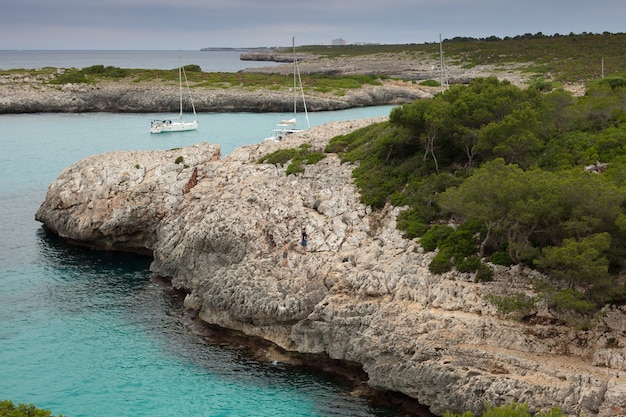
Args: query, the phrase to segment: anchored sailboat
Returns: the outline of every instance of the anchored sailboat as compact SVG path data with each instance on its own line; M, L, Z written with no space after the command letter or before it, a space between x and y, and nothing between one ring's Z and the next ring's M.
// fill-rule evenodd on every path
M273 130L273 135L266 139L275 140L282 140L289 134L303 131L310 128L306 103L296 55L295 48L295 38L292 38L293 58L293 90L294 94L293 101L293 118L282 120L277 124ZM297 111L298 91L301 94L307 128L299 128L297 121Z
M151 133L174 132L196 130L199 125L196 112L185 71L183 66L179 64L179 115L178 120L165 119L159 120L153 120L151 123ZM183 121L183 87L182 83L183 77L184 77L189 98L193 110L194 120L192 121ZM180 54L179 56L179 62L180 60Z

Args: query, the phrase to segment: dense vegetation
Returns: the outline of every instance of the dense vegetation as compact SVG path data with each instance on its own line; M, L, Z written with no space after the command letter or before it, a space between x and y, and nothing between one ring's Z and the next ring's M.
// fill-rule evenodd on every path
M0 416L3 417L54 417L49 410L46 410L37 408L32 404L20 404L16 407L12 401L4 400L0 402ZM63 417L63 415L59 415L59 417Z
M513 403L506 405L497 407L493 407L486 405L481 417L530 417L533 415L536 417L560 417L564 416L562 409L554 408L546 412L540 412L536 414L531 414L529 408L526 404L513 402ZM443 417L475 417L475 413L468 411L462 414L455 414L450 412L446 412Z
M609 33L597 34L590 33L546 36L539 33L502 38L493 36L481 39L469 38L456 38L443 40L443 46L446 62L468 68L480 65L519 66L532 75L543 78L547 73L559 82L579 82L601 77L603 64L605 76L623 75L626 71L626 33L613 34ZM398 54L431 55L433 59L438 60L439 54L439 42L432 43L407 45L356 45L334 46L306 46L297 48L298 52L306 52L333 57L393 53Z
M77 84L95 84L105 81L115 81L126 80L134 83L147 82L159 82L171 85L179 85L179 75L178 68L169 70L145 69L128 69L111 66L95 65L84 68L67 68L63 69L47 68L28 70L31 76L45 79L47 83L52 85ZM271 90L290 89L293 85L293 75L261 74L238 72L203 72L198 65L185 65L184 69L185 75L191 88L216 88L223 89L234 88L249 89L266 88ZM344 95L347 89L360 89L363 85L381 85L381 80L389 77L382 75L362 75L338 76L313 74L302 76L303 84L305 91L325 93L332 93L339 96ZM16 69L0 71L0 75L8 75L25 71Z
M296 174L304 172L304 165L308 165L315 164L325 157L324 153L317 150L313 150L311 144L302 144L296 149L292 148L288 149L280 149L270 154L261 157L258 162L261 163L268 163L283 166L287 163L286 175Z
M488 78L472 81L468 86L454 86L430 100L421 100L392 110L389 121L332 139L326 150L340 154L344 161L359 162L353 172L364 203L378 209L389 203L407 208L400 214L398 226L408 238L420 237L424 249L439 251L430 265L431 272L442 273L454 268L464 272L477 272L477 280L490 280L491 272L484 261L500 264L523 264L543 272L550 279L536 284L536 288L558 317L584 327L590 325L589 318L607 303L626 302L626 289L622 275L625 265L626 243L626 80L622 78L605 78L589 85L586 96L577 98L562 89L544 93L536 88L521 89L507 82ZM492 299L496 304L530 312L538 299Z
M600 77L603 71L606 76L624 76L626 72L626 33L613 33L594 34L590 33L546 36L539 33L501 39L493 36L481 39L469 38L444 39L444 51L447 64L470 68L480 65L495 65L504 68L517 67L540 81L549 78L559 83L588 81ZM82 69L68 68L59 70L55 68L32 69L27 71L31 76L48 79L51 84L82 83L96 83L104 80L159 81L173 84L178 83L178 68L167 70L129 69L98 65ZM260 88L281 89L290 88L293 83L292 75L210 72L205 72L197 65L185 65L185 71L192 88L242 88L251 89ZM422 62L426 54L431 59L439 60L439 43L388 45L300 46L296 52L331 57L342 57L362 55L397 54ZM327 75L303 75L302 80L306 90L320 92L330 92L341 96L347 89L360 88L366 84L379 84L385 74L371 75L337 76ZM0 75L23 73L23 69L10 70L0 70Z

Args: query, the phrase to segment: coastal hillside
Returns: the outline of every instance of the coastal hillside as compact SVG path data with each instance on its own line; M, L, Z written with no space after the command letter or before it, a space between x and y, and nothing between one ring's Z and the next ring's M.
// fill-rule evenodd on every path
M508 39L452 39L443 42L444 72L440 65L439 44L342 46L338 47L305 46L297 48L304 91L310 111L324 111L366 106L409 103L417 99L431 97L440 90L443 72L446 85L466 84L474 79L492 76L522 87L536 85L548 90L562 88L577 95L584 95L586 83L603 77L623 76L625 72L626 35L606 33L557 36L530 35ZM130 69L95 65L88 68L55 68L0 70L0 114L49 112L178 112L178 71ZM292 107L293 66L288 64L244 70L238 73L206 73L194 64L186 67L197 110L201 112L282 112ZM293 59L288 51L242 52L242 59L285 61Z
M526 403L533 412L559 407L568 415L611 416L626 414L625 356L626 310L623 306L604 306L593 327L582 330L555 319L546 303L537 304L533 321L520 321L503 314L489 296L506 297L520 293L535 296L534 281L544 279L540 272L519 264L513 267L493 264L491 279L476 282L476 274L455 269L434 274L429 267L436 255L397 228L401 208L386 204L381 210L365 204L353 178L353 165L345 162L332 150L320 159L331 138L355 134L368 125L379 126L388 122L381 119L333 123L290 136L286 141L244 146L222 159L218 148L209 144L158 152L114 152L85 159L66 169L50 187L36 217L49 230L74 243L106 250L129 250L153 253L152 271L185 293L185 306L204 324L230 329L252 337L272 342L277 349L264 351L268 360L290 362L290 352L359 366L365 372L369 388L401 393L428 407L434 415L470 410L480 414L485 404L500 405L515 401ZM281 152L292 154L286 163L265 158ZM303 228L309 237L305 252L300 242Z
M358 366L367 376L368 388L402 394L428 407L433 414L483 412L485 405L498 406L519 401L532 411L603 417L626 415L626 146L626 80L619 71L603 76L576 76L530 59L522 63L520 53L537 44L546 56L550 45L590 45L622 38L617 34L497 40L460 40L443 44L446 49L479 43L483 52L492 44L516 46L512 63L501 50L502 66L486 59L472 63L471 52L455 68L472 75L444 87L428 76L440 45L429 45L433 52L388 51L379 55L315 55L302 60L305 72L316 66L326 80L352 79L384 80L382 75L360 74L357 63L396 61L396 68L415 69L418 54L424 67L424 76L389 78L384 83L403 89L415 85L427 98L403 103L384 118L333 123L288 136L286 140L244 146L222 159L219 147L210 144L153 152L116 152L87 158L67 168L51 185L36 217L48 230L73 243L103 250L127 250L152 255L151 271L185 294L185 305L202 325L216 326L273 343L276 349L265 351L269 360L291 361L291 353ZM244 77L265 77L257 71ZM281 66L271 70L280 77Z
M301 46L296 49L303 73L352 74L384 74L389 76L420 81L431 79L439 82L441 54L442 49L446 77L451 84L464 83L479 76L495 76L500 79L507 79L515 84L552 83L554 87L574 88L605 76L624 76L626 72L626 33L574 34L548 36L538 33L505 38L490 37L481 39L465 38L444 39L441 45L435 42L424 44L394 45ZM290 51L286 50L281 51L247 53L241 54L246 60L261 56L280 56L279 61L289 58ZM269 72L269 68L249 70L253 72ZM281 68L286 70L288 65L273 69Z

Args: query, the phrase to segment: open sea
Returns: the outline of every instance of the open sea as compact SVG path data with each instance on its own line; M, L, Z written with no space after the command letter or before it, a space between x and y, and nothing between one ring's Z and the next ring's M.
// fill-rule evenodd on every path
M46 67L69 68L83 68L96 65L112 66L122 68L161 69L177 69L180 63L184 65L197 64L206 72L235 72L247 68L278 65L279 63L250 61L240 61L241 52L233 51L175 51L161 50L139 51L127 50L117 51L105 50L93 51L71 50L60 51L54 50L0 50L0 69L40 69Z
M221 144L224 156L241 145L259 142L269 134L280 114L199 114L199 131L153 135L149 133L150 120L159 114L46 114L0 115L0 334L0 400L32 404L69 417L266 416L398 416L397 409L371 406L365 399L350 395L347 381L310 369L277 363L257 362L237 347L215 343L192 333L171 292L151 278L148 259L128 254L105 253L71 247L56 238L45 234L34 216L50 184L64 168L86 156L107 151L142 149L169 149L203 141ZM99 64L126 67L176 68L178 51L0 51L0 68L79 67ZM312 124L390 114L390 106L308 114ZM208 71L238 71L238 53L193 52L194 57L202 57L206 61L190 60Z

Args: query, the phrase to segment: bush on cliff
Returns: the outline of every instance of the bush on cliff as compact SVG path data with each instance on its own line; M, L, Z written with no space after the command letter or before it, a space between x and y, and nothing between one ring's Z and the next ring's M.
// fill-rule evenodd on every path
M0 402L0 416L5 417L54 417L49 410L40 409L36 408L33 404L20 404L17 406L14 405L12 401L4 400ZM64 417L60 413L59 417Z
M261 163L268 163L283 166L288 163L289 164L286 170L286 176L304 172L304 165L313 165L325 158L325 154L323 152L312 150L310 144L302 144L296 149L292 148L288 149L280 149L270 154L265 155L260 158L258 162Z
M513 403L506 405L494 407L486 405L481 417L530 417L534 415L536 417L561 417L565 414L558 408L554 408L548 411L531 414L527 405L522 403L513 402ZM470 411L465 412L462 414L456 414L448 411L444 415L444 417L475 417L474 413Z
M353 172L364 204L380 209L387 203L408 208L398 216L398 226L408 238L420 237L428 250L440 249L430 270L444 272L455 265L466 270L476 267L473 257L486 259L492 256L502 264L518 263L537 269L548 276L551 291L545 294L563 318L567 309L578 317L595 313L606 303L623 304L626 300L626 287L619 277L626 268L626 115L626 80L601 81L589 85L586 96L574 97L562 90L544 93L533 87L524 90L495 78L473 80L468 86L454 86L430 100L422 100L392 109L389 121L332 139L325 151L338 153L345 162L359 162ZM476 225L472 232L473 238L435 239L441 222L456 224L459 231L469 224ZM564 297L569 289L577 289L576 297Z
M64 84L93 83L100 79L104 78L119 79L127 77L129 74L130 70L111 66L96 65L80 69L73 68L64 70L53 78L50 82L52 84Z

